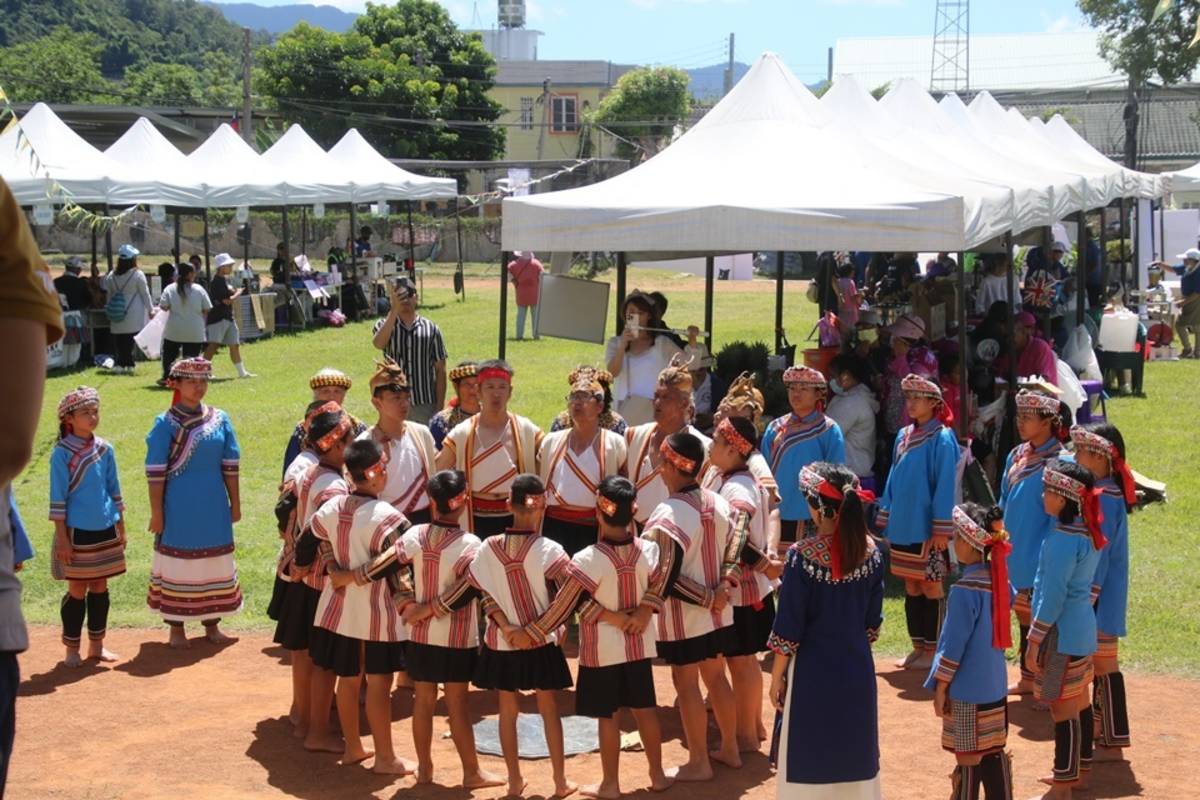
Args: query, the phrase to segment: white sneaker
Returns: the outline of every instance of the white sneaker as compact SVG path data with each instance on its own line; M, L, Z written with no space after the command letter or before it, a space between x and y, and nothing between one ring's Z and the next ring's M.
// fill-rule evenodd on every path
M253 378L257 377L257 374L251 373L247 371L247 372L238 375L238 379L247 378Z

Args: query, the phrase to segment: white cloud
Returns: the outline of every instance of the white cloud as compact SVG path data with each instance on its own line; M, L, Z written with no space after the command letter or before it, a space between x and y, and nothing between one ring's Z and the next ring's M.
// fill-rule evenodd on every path
M1041 11L1040 14L1045 33L1063 33L1080 31L1090 29L1080 19L1072 17L1065 13L1055 18L1050 17L1045 11Z

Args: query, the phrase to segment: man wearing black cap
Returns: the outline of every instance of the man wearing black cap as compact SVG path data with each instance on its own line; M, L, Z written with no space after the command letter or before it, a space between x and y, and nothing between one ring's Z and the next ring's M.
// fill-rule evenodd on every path
M447 380L446 366L447 354L442 334L437 325L417 313L418 300L416 287L408 277L399 277L389 288L390 308L386 317L377 323L374 329L373 345L401 366L411 385L411 405L407 419L425 425L444 405Z

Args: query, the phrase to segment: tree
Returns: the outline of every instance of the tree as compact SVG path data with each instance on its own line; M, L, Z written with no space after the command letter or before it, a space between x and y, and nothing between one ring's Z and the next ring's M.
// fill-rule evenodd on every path
M72 103L111 102L113 88L103 76L100 67L101 42L95 35L75 33L65 27L61 27L42 37L0 49L0 82L11 99L20 102Z
M1190 76L1200 58L1200 48L1193 48L1200 4L1195 0L1088 0L1078 0L1080 9L1091 26L1101 29L1100 52L1112 67L1127 77L1127 98L1124 116L1126 135L1124 159L1127 167L1136 168L1138 157L1139 96L1147 82L1156 79L1164 85L1176 84Z
M151 63L126 71L126 93L128 101L146 105L197 105L202 103L204 99L200 74L190 66L179 64Z
M301 122L314 139L328 147L351 126L370 127L372 141L388 156L476 160L487 160L504 153L504 131L494 124L503 109L486 94L493 85L495 63L477 35L467 35L458 30L443 7L430 0L399 0L392 6L369 5L346 34L330 33L302 23L257 54L256 90L271 99L289 121Z
M596 109L588 117L588 123L611 129L625 141L618 140L617 153L624 158L635 158L638 150L646 158L654 156L674 134L675 130L685 122L691 110L691 98L688 90L689 78L685 70L669 67L645 67L629 71L620 77L610 93L603 98Z

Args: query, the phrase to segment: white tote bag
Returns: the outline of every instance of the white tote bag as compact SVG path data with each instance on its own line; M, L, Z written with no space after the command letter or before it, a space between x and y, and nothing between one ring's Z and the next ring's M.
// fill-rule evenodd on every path
M134 338L135 342L148 359L155 360L160 359L165 328L170 311L159 311Z

